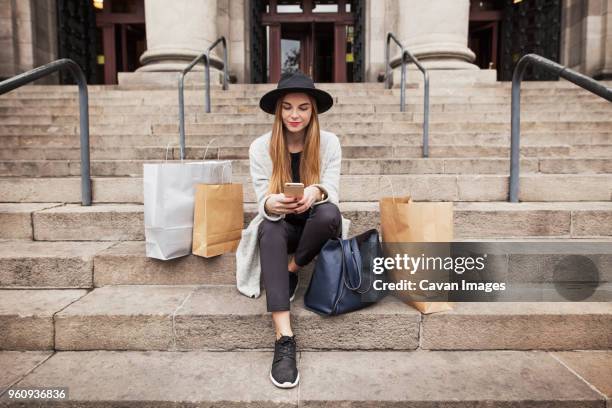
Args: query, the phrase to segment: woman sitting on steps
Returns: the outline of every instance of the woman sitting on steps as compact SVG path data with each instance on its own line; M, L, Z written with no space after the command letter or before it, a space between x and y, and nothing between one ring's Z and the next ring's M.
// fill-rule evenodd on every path
M330 110L334 101L328 93L315 88L312 79L301 73L283 74L276 89L265 94L260 101L261 110L274 115L273 130L259 137L249 147L250 172L258 202L258 214L244 231L237 253L237 285L240 292L251 297L259 297L259 280L262 273L266 295L267 311L271 312L276 334L275 350L270 376L272 382L280 388L292 388L298 384L299 378L296 362L296 342L290 323L290 301L294 299L298 284L298 269L308 264L319 252L328 239L342 235L346 236L349 221L342 218L338 206L338 198L341 162L341 148L337 135L319 129L318 114ZM283 191L286 182L301 182L305 185L303 197L284 196ZM288 253L294 253L290 260ZM259 260L256 254L259 247Z

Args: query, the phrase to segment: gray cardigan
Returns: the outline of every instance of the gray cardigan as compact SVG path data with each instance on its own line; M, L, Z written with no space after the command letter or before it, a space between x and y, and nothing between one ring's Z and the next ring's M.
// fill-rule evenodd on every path
M272 161L269 152L269 146L271 138L271 131L262 135L252 142L249 149L250 173L257 199L258 207L258 213L245 230L242 231L242 237L236 252L236 280L238 290L243 294L250 297L260 297L260 278L261 272L259 256L258 233L259 226L263 220L278 221L283 219L286 215L268 215L265 210L265 202L269 196L267 192L273 168ZM341 148L339 140L335 134L321 130L320 135L320 184L314 184L326 194L324 199L313 204L318 205L329 201L339 206L339 190L341 159ZM342 238L347 239L350 221L342 217Z

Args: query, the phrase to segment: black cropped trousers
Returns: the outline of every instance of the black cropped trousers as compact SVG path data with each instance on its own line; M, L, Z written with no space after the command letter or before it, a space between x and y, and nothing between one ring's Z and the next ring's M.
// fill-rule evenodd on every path
M335 204L327 202L311 207L307 220L302 224L289 222L282 219L278 221L272 221L264 219L259 228L258 233L260 252L260 261L264 285L266 294L267 310L269 312L290 310L289 289L288 254L294 252L294 262L299 266L305 266L318 254L328 239L340 236L341 232L341 213Z

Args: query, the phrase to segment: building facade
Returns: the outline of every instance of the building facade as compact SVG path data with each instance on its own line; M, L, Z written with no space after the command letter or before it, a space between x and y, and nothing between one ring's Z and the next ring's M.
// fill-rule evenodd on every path
M276 82L283 71L300 70L309 74L318 82L379 82L385 70L385 50L388 31L392 32L428 69L445 70L495 69L499 80L509 80L513 67L522 54L535 52L595 78L610 78L612 74L612 0L283 0L175 0L171 3L161 0L0 0L0 77L7 78L60 57L72 58L84 68L91 83L116 84L119 73L177 72L221 36L226 38L229 70L233 81L241 83ZM213 67L220 68L222 47L216 47L213 53ZM394 44L391 48L392 66L398 66L399 50ZM532 79L548 79L545 73L530 72Z

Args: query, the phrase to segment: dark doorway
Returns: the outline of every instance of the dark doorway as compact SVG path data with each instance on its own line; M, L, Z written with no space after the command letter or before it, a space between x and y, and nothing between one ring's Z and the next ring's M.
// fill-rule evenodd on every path
M254 51L251 55L251 77L254 82L277 82L282 72L288 72L299 70L313 77L316 82L342 82L362 80L362 40L355 35L361 36L363 32L362 28L356 29L356 24L361 24L363 13L362 0L253 0L251 18L251 47ZM261 41L265 41L264 47L260 47Z
M117 72L131 72L140 67L139 58L146 49L146 39L144 5L144 0L99 0L94 2L98 42L101 46L98 55L98 78L103 78L103 84L117 84Z
M304 23L297 23L295 24L281 24L281 72L294 72L298 71L307 72L309 68L312 64L310 60L312 44L310 33L310 24Z
M497 69L499 65L499 35L503 10L503 0L481 0L477 1L471 1L470 8L470 16L468 42L468 46L476 55L475 65L482 69Z
M492 23L478 24L480 23L470 24L469 47L476 55L475 65L482 69L496 69L498 65L498 24L494 22Z
M313 28L314 34L315 49L314 62L314 82L334 82L334 76L333 70L334 64L334 23L315 23Z
M80 66L84 73L89 84L98 84L99 78L97 68L97 49L100 43L96 41L96 28L94 8L92 3L80 0L58 0L57 5L58 49L58 54L60 58L68 58L74 61ZM61 84L75 84L74 77L63 69L59 74Z
M535 53L559 63L560 53L561 21L561 0L538 0L526 1L504 0L501 48L501 62L499 72L501 80L510 81L516 64L521 57L529 53ZM523 78L527 80L558 80L558 75L552 74L532 65L528 67Z
M469 48L476 54L475 64L482 69L492 68L497 69L497 80L511 81L515 65L522 56L529 53L535 53L557 62L559 62L561 24L561 0L470 0ZM524 76L524 80L556 80L558 76L547 73L536 67L529 67Z

